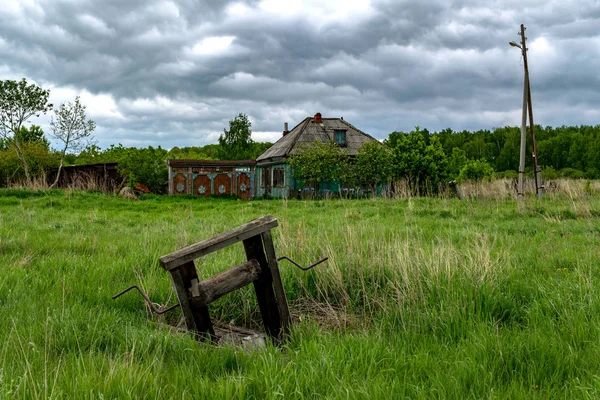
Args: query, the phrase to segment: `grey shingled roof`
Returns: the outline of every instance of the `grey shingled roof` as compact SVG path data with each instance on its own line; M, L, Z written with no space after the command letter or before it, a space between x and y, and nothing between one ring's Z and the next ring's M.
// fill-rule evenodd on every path
M283 157L296 154L300 151L303 146L315 141L325 142L334 140L334 135L336 130L346 130L346 151L348 155L355 156L362 144L376 139L358 129L349 123L340 118L322 118L322 124L315 123L313 117L307 117L290 131L287 135L282 137L271 147L257 158L257 162Z

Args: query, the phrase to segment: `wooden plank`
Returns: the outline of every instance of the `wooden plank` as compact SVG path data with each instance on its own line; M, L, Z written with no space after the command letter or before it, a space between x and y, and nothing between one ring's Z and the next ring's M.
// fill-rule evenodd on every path
M213 302L219 298L252 282L258 279L261 269L258 261L254 260L249 261L216 275L199 283L197 290L198 292L196 301L201 305L207 305Z
M165 270L169 271L187 262L216 251L235 243L253 237L278 226L277 219L270 215L257 219L208 239L186 247L159 258L161 264Z
M260 235L256 235L243 241L246 254L248 260L255 259L259 264L261 268L261 273L258 279L253 282L261 314L267 335L271 337L276 344L278 344L282 335L281 322L277 300L273 288L273 281L272 276L263 247L262 239Z
M273 281L273 285L279 308L279 313L282 329L281 335L282 335L281 339L289 333L289 327L291 324L291 319L288 306L286 294L282 282L278 265L277 257L275 251L271 231L262 233L262 237L269 266Z
M170 271L172 280L182 311L188 331L192 332L202 337L209 337L216 340L209 314L207 306L199 306L192 301L190 293L194 280L198 280L194 262L190 261L178 268Z
M173 181L173 170L168 161L167 160L168 168L168 193L169 195L173 195L174 194Z

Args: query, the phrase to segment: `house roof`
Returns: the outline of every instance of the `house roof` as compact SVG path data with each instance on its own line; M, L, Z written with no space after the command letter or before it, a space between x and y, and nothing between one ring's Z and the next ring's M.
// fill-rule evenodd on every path
M201 166L206 167L227 167L250 166L254 166L257 162L254 160L208 160L186 159L167 159L167 165L173 167L197 167Z
M341 130L346 131L346 151L348 155L353 156L357 155L359 149L364 143L372 141L377 139L363 132L341 118L322 118L320 124L315 122L315 117L307 117L292 129L289 133L282 137L272 146L257 158L257 162L280 158L299 153L304 145L317 141L323 142L334 141L335 130Z

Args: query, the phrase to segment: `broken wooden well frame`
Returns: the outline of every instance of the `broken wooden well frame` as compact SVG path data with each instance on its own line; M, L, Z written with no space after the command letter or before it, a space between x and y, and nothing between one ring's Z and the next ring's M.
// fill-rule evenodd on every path
M276 343L281 342L288 333L291 321L285 293L282 283L270 229L278 227L278 220L269 214L211 238L183 248L159 258L162 267L169 272L178 298L187 329L201 337L217 341L207 306L220 297L253 282L266 334ZM241 241L243 244L248 262L234 267L203 281L199 281L194 260Z

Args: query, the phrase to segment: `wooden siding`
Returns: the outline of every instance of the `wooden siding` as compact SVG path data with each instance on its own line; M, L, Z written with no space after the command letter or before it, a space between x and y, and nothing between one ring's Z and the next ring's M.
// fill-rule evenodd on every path
M242 199L250 199L255 196L254 183L254 161L223 161L201 160L168 160L169 174L169 194L187 194L204 197L236 195Z
M291 172L291 167L287 164L282 163L260 167L256 166L256 196L260 197L268 195L273 198L289 198L293 191L294 187L294 181ZM284 170L284 182L282 186L272 186L273 178L273 169L280 168ZM268 172L269 182L263 182L263 170L267 170Z
M197 175L194 179L193 190L193 194L199 196L206 197L210 196L211 192L211 182L210 178L206 175Z

